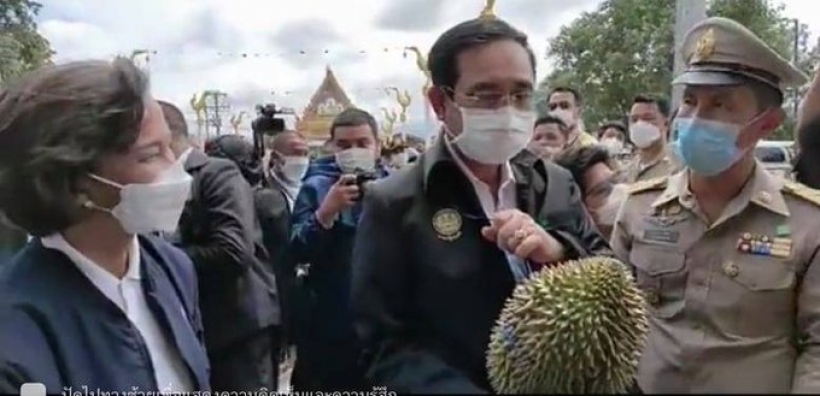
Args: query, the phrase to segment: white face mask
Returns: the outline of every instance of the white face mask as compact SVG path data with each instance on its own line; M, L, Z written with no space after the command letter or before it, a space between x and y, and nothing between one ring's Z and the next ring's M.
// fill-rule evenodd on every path
M464 155L477 162L489 165L498 165L506 162L526 148L532 136L534 123L536 117L535 112L519 110L509 106L496 109L461 108L463 124L462 134L451 139L450 143L456 145Z
M302 156L281 156L283 162L279 166L279 171L284 178L289 182L295 184L299 183L307 172L309 165L309 158Z
M596 220L600 226L613 226L615 222L618 213L622 204L626 200L628 193L628 186L625 184L616 184L607 199L607 202L602 206L594 211Z
M88 174L94 179L104 184L120 189L120 201L114 208L110 210L96 206L92 203L90 207L108 212L119 221L124 231L130 234L144 234L154 232L172 232L176 230L177 226L190 192L192 177L184 170L183 163L177 160L173 165L162 173L156 182L151 183L122 185L96 175Z
M637 148L642 149L648 148L650 146L660 138L660 129L654 125L651 124L644 121L639 121L630 126L629 133L630 131L630 138Z
M551 112L550 115L559 119L565 124L568 129L573 129L576 125L574 114L571 110L564 109L560 109Z
M615 155L620 154L623 149L623 142L616 138L612 137L608 137L601 140L600 143L603 147L604 146L611 155Z
M338 165L344 173L353 173L357 171L362 171L369 172L375 170L375 154L372 149L366 148L357 148L355 147L340 151L335 154L336 161Z

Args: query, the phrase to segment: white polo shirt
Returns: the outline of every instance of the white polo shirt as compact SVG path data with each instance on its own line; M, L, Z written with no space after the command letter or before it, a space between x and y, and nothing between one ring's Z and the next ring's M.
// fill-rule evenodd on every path
M164 393L177 392L190 392L194 390L193 379L176 346L166 337L153 313L149 308L142 288L140 271L141 259L138 238L134 238L129 254L127 271L121 280L92 261L69 244L60 233L41 238L43 246L64 253L102 294L118 306L137 329L144 340L150 356L159 390Z

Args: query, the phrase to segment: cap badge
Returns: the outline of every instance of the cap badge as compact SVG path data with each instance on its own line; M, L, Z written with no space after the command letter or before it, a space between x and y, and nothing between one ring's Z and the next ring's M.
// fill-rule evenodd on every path
M697 43L696 47L693 61L702 61L707 60L714 55L715 49L715 34L714 29L710 28L701 36Z

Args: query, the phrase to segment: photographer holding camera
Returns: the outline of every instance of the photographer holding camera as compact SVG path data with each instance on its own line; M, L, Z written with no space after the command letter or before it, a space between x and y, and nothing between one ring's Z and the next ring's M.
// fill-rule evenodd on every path
M297 262L310 263L309 275L305 285L314 297L307 313L310 319L297 339L297 358L291 383L297 390L334 389L364 389L363 375L357 363L359 352L358 343L353 330L347 304L349 300L350 261L359 217L361 213L361 199L369 183L388 174L377 160L380 154L377 123L372 115L360 109L346 109L335 118L330 130L331 143L336 155L318 159L311 164L305 176L294 206L292 221L291 248Z

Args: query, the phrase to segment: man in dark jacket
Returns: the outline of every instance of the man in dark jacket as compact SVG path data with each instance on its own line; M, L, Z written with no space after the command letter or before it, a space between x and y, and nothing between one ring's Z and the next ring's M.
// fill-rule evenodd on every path
M225 159L207 157L204 153L190 146L183 116L177 108L165 102L160 102L174 139L173 149L178 157L184 156L184 167L193 178L191 195L180 220L176 243L191 257L196 269L200 287L200 300L206 344L211 364L211 385L214 390L227 391L257 390L261 388L276 389L278 380L278 341L276 327L281 323L274 277L268 263L254 206L252 189L235 164Z
M273 139L270 166L263 176L261 185L255 189L255 204L259 220L262 227L264 242L270 257L270 262L276 277L282 315L283 346L290 345L294 331L292 317L292 295L296 272L295 263L290 252L291 211L303 179L309 165L309 147L304 138L294 131L287 131L277 134Z
M612 254L585 211L577 188L568 172L524 150L530 138L535 117L532 100L535 77L535 59L524 35L499 19L476 19L459 24L443 34L433 46L428 58L434 86L429 92L429 100L444 125L439 141L411 166L372 186L367 192L354 250L351 299L355 328L362 342L369 380L392 391L412 393L485 393L491 391L485 366L490 331L514 286L540 267L589 255Z
M350 320L348 307L350 276L350 262L357 225L361 210L360 198L369 188L356 182L364 176L383 177L387 174L376 160L379 155L378 129L374 117L360 109L348 109L337 116L332 124L330 133L336 155L316 160L308 169L294 207L291 246L295 261L310 263L306 288L315 296L312 306L308 307L310 319L305 334L300 334L297 343L297 359L292 382L297 389L348 390L363 389L363 376L358 367L359 348Z
M225 159L234 163L239 169L241 174L251 187L257 187L261 182L263 176L262 171L261 162L254 150L254 148L250 141L240 135L234 134L226 134L211 139L205 142L204 151L209 157L213 157Z
M820 69L818 69L800 104L796 129L796 143L797 154L793 162L795 179L799 182L820 190Z

